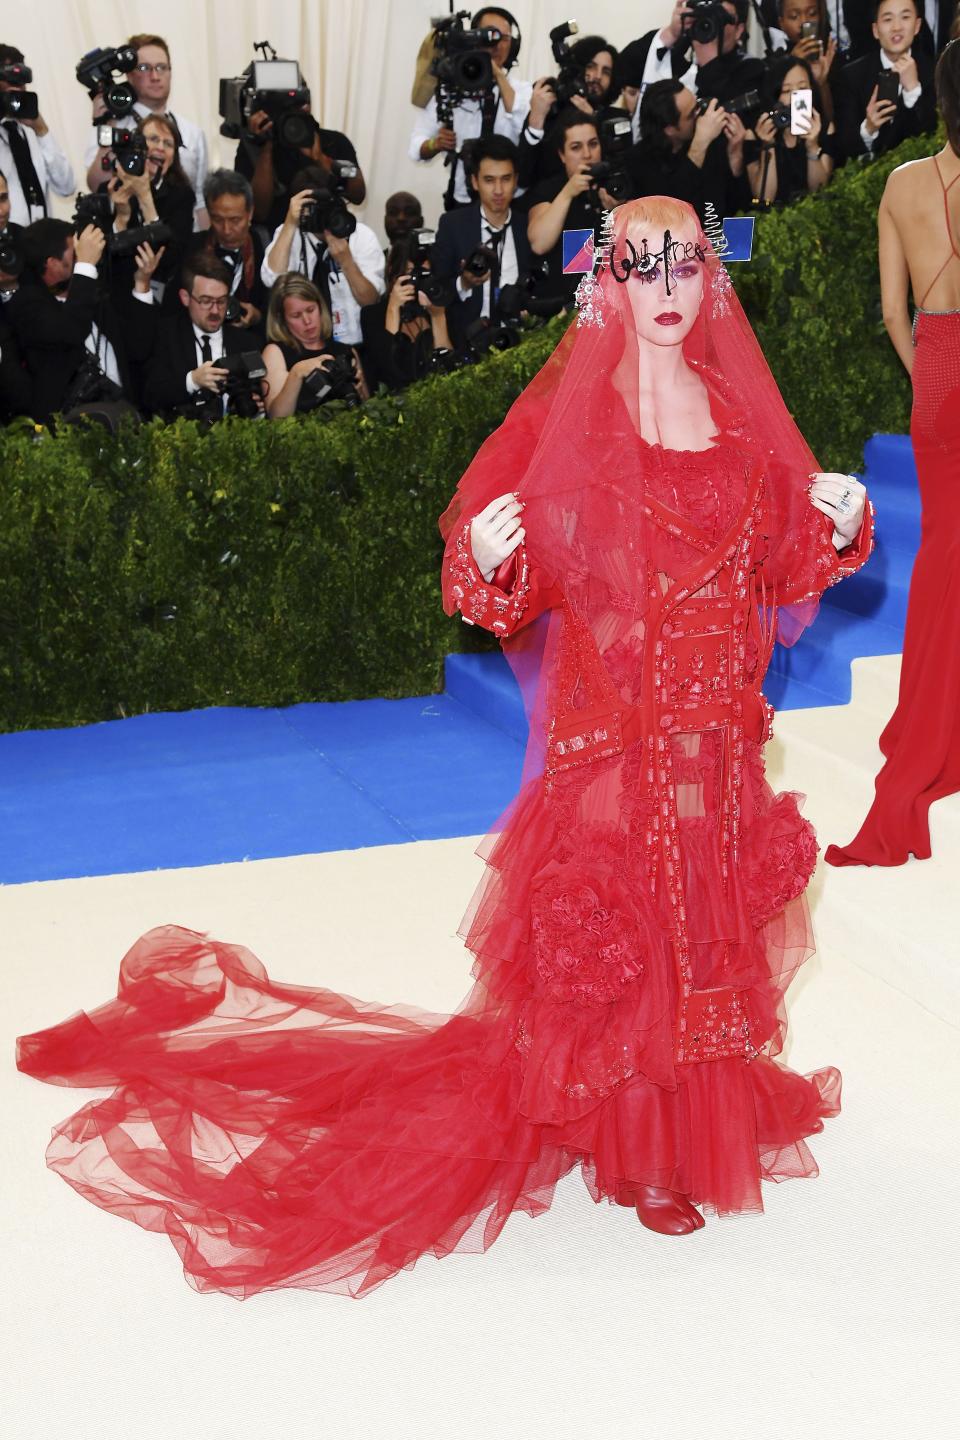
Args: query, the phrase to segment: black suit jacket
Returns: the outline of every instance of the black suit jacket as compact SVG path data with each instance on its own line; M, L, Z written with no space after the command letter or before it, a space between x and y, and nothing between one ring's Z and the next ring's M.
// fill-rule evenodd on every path
M441 277L454 279L459 275L461 263L481 242L481 208L477 202L472 206L446 212L440 219L432 259L433 272ZM482 287L474 287L464 301L458 297L446 310L452 342L457 348L463 343L467 327L481 316L483 300ZM530 269L534 261L526 231L526 216L513 207L510 224L516 251L519 274Z
M640 87L650 49L661 30L651 30L643 36L627 44L619 55L615 69L615 83L622 87L625 83L635 89ZM689 48L682 45L670 46L671 75L676 79L680 78L690 66L693 57Z
M156 322L153 306L137 301L130 295L113 300L106 296L98 280L77 273L72 277L65 301L59 301L42 284L22 284L5 308L5 317L15 332L28 371L33 381L33 417L43 423L62 407L71 383L86 355L85 340L95 322L113 346L125 397L137 402L130 363L144 361L152 348Z
M866 107L882 68L879 53L866 55L844 67L838 77L835 94L835 121L841 159L866 153L866 148L860 134L860 128L866 114ZM922 89L920 97L912 108L905 107L901 93L893 120L879 128L871 153L875 156L885 153L907 138L933 130L936 125L936 107L934 89L934 63L929 56L917 52L915 56Z
M269 290L262 282L261 271L264 254L270 238L262 226L252 226L251 231L254 273L252 285L248 288L242 276L233 293L241 300L252 304L263 313L265 323L267 305L269 301ZM183 276L179 272L170 278L165 290L162 303L162 313L166 316L177 316L182 309L179 293ZM183 259L188 259L208 247L209 231L194 232L186 244ZM263 325L255 332L258 344L263 344L265 333Z
M14 332L4 318L5 305L0 303L0 422L5 422L14 416L30 414L32 406L32 384L28 373L23 365L19 346Z
M144 394L146 408L152 413L166 413L187 402L191 397L186 388L187 375L199 365L200 361L192 325L186 310L182 307L180 315L162 319L157 327L156 345L146 371ZM245 329L226 324L223 328L225 354L231 355L260 347Z

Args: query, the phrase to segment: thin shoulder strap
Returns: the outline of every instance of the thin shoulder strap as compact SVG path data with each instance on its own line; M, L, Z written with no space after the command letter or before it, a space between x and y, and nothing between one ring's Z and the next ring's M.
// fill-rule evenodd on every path
M953 258L960 258L960 251L957 246L950 214L948 196L950 190L960 177L960 172L952 178L949 184L945 184L936 154L933 158L938 178L940 182L943 196L945 224L951 248L951 252L946 258L933 279L928 286L920 302L919 308L923 310L927 298Z

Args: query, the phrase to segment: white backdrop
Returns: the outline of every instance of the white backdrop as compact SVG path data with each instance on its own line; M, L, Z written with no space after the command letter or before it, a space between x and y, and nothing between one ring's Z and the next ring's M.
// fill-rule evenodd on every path
M324 126L345 132L354 144L367 180L368 198L362 217L381 234L384 200L394 189L410 189L421 198L428 223L439 215L446 176L440 157L424 165L409 161L406 152L414 112L409 99L416 54L432 16L445 11L445 0L201 0L86 0L34 0L33 5L5 6L0 42L18 45L32 66L43 115L73 163L78 186L85 188L81 157L88 133L90 109L86 93L73 76L78 58L91 47L120 45L132 32L161 33L170 45L175 70L170 107L201 124L208 134L214 163L232 164L235 145L219 136L218 77L239 74L252 57L252 42L269 39L283 58L299 58L311 89L314 112ZM673 6L669 0L506 0L525 37L515 75L532 79L553 71L547 32L565 19L579 19L581 33L601 33L620 46L666 20ZM56 213L69 215L71 204L56 202Z

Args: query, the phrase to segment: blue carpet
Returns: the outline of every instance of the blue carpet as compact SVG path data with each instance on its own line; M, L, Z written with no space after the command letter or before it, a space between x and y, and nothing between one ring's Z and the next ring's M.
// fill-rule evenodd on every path
M500 653L448 656L445 694L404 700L297 706L282 711L228 708L145 716L73 729L24 732L0 737L0 884L182 867L473 834L485 831L516 792L526 725L518 690ZM791 651L777 647L765 689L777 709L846 703L850 697L850 662L857 656L897 653L901 650L908 582L919 535L919 505L912 455L907 437L875 436L866 447L866 482L878 510L877 552L864 572L827 592L817 622Z

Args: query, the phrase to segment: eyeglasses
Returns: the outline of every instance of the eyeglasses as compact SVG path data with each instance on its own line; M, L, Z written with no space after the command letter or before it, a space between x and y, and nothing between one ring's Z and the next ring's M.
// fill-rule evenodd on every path
M211 310L215 308L224 308L228 305L229 296L222 297L198 296L191 295L190 297L197 306L204 310Z
M154 73L160 76L170 73L172 66L168 63L161 62L156 64L140 63L135 67L137 72L143 75Z

